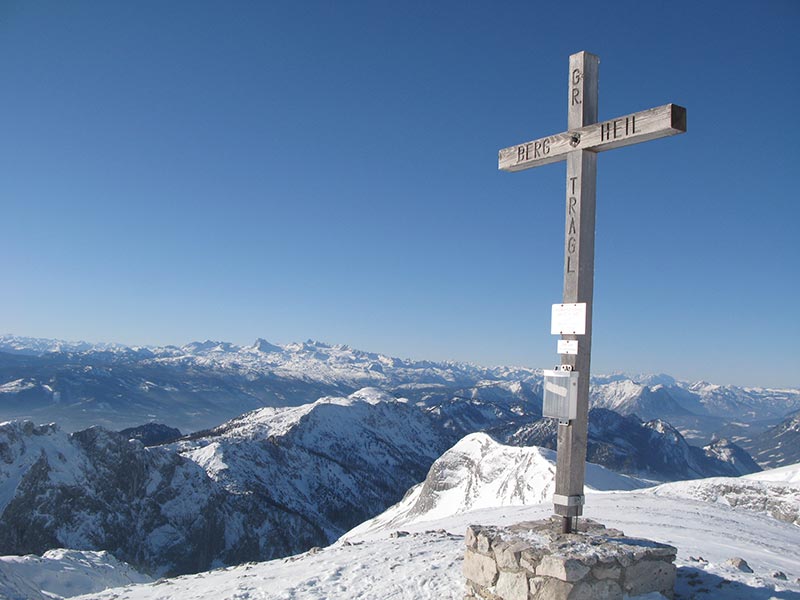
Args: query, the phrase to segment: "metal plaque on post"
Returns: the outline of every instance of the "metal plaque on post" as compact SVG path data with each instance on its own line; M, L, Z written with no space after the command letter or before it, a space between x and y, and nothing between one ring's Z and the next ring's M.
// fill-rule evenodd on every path
M578 372L566 370L544 370L543 401L543 417L558 419L561 423L575 420L577 416L578 382L579 376Z
M586 333L587 311L587 307L586 303L563 303L552 305L551 318L551 335L565 334L583 335Z
M557 342L557 353L560 355L576 355L578 351L578 340L559 339Z

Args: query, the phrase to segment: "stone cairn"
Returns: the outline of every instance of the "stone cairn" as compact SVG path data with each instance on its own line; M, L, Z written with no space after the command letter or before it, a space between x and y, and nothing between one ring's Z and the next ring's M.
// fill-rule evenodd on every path
M570 534L561 534L561 517L521 523L505 528L472 525L467 530L463 573L467 577L465 600L621 600L624 594L631 598L658 591L667 598L673 598L676 569L674 562L677 548L648 540L627 537L621 532L586 519L581 520L578 531Z

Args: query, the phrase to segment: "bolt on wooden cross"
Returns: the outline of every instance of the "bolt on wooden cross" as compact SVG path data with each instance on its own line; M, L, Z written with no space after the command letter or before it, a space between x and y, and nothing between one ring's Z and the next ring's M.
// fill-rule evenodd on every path
M598 152L686 132L686 109L673 103L598 123L598 83L599 57L586 52L579 52L569 57L568 131L499 150L499 170L514 172L566 160L567 174L563 304L586 303L585 335L562 335L562 339L577 341L577 353L561 355L561 365L578 373L577 415L574 420L558 423L556 483L554 506L555 513L562 516L562 531L570 533L577 517L582 514L588 427L588 412L594 267L596 164Z

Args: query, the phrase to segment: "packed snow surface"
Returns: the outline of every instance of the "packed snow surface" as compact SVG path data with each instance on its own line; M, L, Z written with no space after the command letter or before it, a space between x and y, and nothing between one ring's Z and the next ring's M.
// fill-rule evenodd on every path
M790 523L800 526L800 465L789 466L736 478L717 477L699 480L674 482L660 485L647 491L658 496L669 496L694 499L721 504L733 508L759 512Z
M800 487L800 464L793 464L744 476L743 479L758 481L778 482L792 484L798 484Z

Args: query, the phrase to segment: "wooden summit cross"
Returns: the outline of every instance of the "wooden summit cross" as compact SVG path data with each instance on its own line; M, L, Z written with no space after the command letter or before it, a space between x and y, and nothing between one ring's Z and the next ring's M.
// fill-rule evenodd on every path
M585 51L569 56L568 131L499 150L499 170L515 172L563 160L567 161L565 247L563 304L585 304L585 334L562 334L562 340L570 340L570 347L559 344L562 369L577 372L577 411L574 420L560 421L558 428L556 482L554 501L555 513L562 516L562 531L569 534L582 513L588 426L588 411L594 266L596 166L598 152L686 132L686 109L673 103L598 123L598 83L599 57Z

